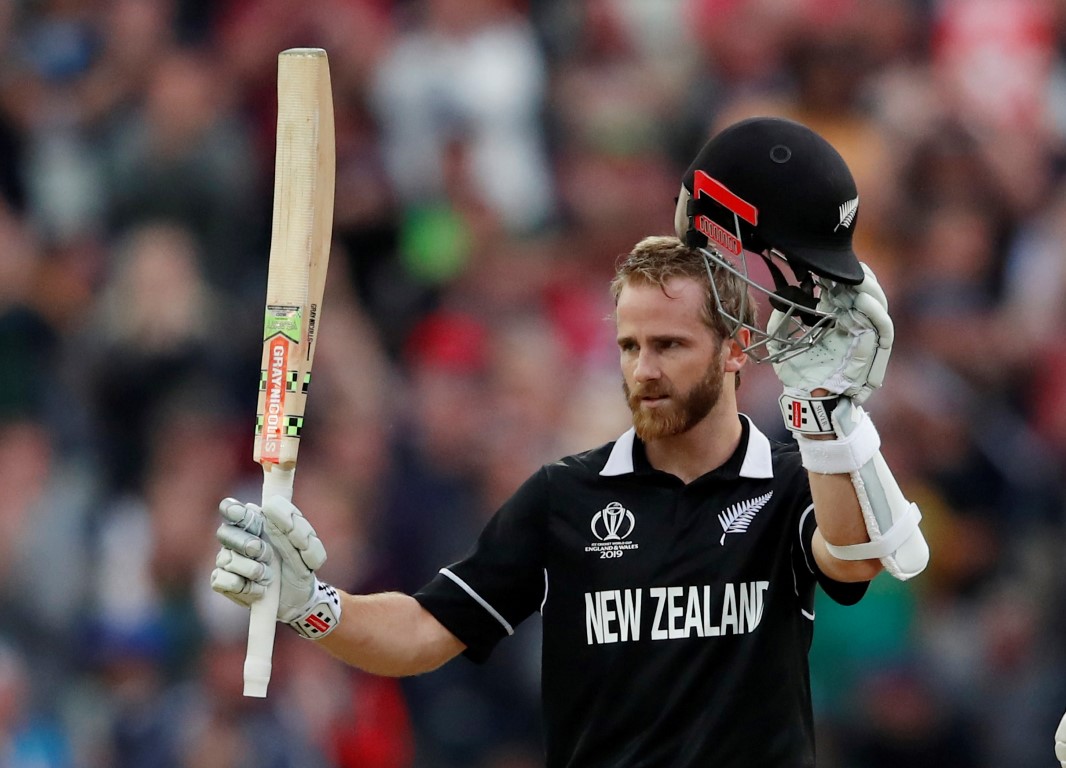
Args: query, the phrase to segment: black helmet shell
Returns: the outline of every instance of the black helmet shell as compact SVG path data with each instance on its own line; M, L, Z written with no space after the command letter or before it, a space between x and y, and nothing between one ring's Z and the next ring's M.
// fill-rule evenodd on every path
M791 265L845 284L859 284L865 277L851 244L858 211L858 192L852 175L841 155L823 138L802 124L782 118L758 117L736 122L713 137L702 149L684 175L683 186L692 199L678 202L688 206L682 219L687 221L687 231L677 233L692 246L708 246L708 232L698 224L703 215L730 234L722 236L727 240L739 230L743 249L759 252L770 247L782 253Z

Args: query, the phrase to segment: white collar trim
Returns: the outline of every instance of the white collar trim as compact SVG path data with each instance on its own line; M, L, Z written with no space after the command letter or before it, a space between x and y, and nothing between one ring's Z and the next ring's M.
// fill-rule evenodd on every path
M748 422L749 430L745 456L739 472L739 476L755 479L773 478L773 473L770 441L745 414L740 415ZM630 428L617 439L605 465L599 474L603 476L616 476L634 473L633 450L635 439L635 428Z
M740 414L749 423L749 432L745 457L739 472L740 477L756 479L767 479L773 477L771 446L769 440L746 415Z
M617 439L605 465L599 474L603 476L616 476L633 473L634 469L633 460L633 449L635 438L635 428L631 428Z

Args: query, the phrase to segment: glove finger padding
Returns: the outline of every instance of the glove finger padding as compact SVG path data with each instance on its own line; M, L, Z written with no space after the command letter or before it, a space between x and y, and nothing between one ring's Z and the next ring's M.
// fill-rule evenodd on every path
M223 545L224 551L231 550L246 557L269 563L273 561L273 551L267 542L261 537L228 523L223 523L216 532L216 539Z
M872 296L887 312L888 302L887 296L877 280L873 270L865 263L859 262L864 274L864 279L856 288L861 292Z
M279 496L266 500L263 512L269 524L284 536L289 544L299 555L304 566L310 570L317 570L324 564L327 558L324 547L313 528L296 506ZM282 557L285 558L285 552L281 551Z
M265 519L264 531L280 560L281 593L278 614L278 619L287 623L305 615L310 602L315 594L317 581L314 571L326 561L325 549L314 530L303 516L299 509L281 496L274 496L264 502L263 515Z
M274 559L272 546L262 538L263 516L256 505L247 505L228 497L219 504L219 511L225 521L216 531L216 538L222 546L216 557L216 566L211 575L211 588L246 608L261 597L274 575L270 564Z
M236 552L223 548L216 556L216 564L217 568L242 578L252 584L256 584L264 588L273 581L274 573L270 566L259 560L243 556ZM250 592L250 589L242 589L237 591Z
M253 504L246 504L228 496L219 503L219 512L228 524L247 531L254 536L262 536L264 520L260 508Z
M786 388L808 392L818 389L850 397L858 404L864 402L872 392L883 384L894 335L894 327L887 310L887 298L870 269L863 263L865 279L858 287L832 283L823 287L817 309L836 316L834 326L806 351L773 364L776 373ZM784 314L775 310L769 318L768 331L787 319Z
M233 563L220 564L212 571L210 583L213 590L246 607L262 597L266 588L263 582L240 575L232 570ZM224 553L219 553L220 560Z
M771 356L779 354L782 348L782 343L778 340L782 323L787 321L787 315L779 310L773 309L768 317L766 329L767 337L766 345L767 351Z
M265 594L266 586L273 578L273 572L264 562L244 556L225 547L216 555L216 568L212 571L210 584L212 589L240 605L248 607Z
M856 324L873 329L878 338L878 346L884 348L891 348L894 337L894 325L886 308L869 295L861 293L854 296L852 312L861 316Z
M248 581L221 569L216 568L212 572L210 582L212 590L224 596L241 607L250 608L253 603L262 596L262 592L256 592L254 587L248 587Z
M860 263L865 278L858 285L848 285L833 282L828 284L826 289L821 296L821 299L826 299L840 308L846 309L851 307L856 295L865 295L869 297L887 311L888 305L887 296L869 266L864 263Z
M882 387L894 339L894 325L885 307L866 294L860 294L856 299L855 305L857 310L870 320L877 332L877 345L866 375L867 384L870 390Z

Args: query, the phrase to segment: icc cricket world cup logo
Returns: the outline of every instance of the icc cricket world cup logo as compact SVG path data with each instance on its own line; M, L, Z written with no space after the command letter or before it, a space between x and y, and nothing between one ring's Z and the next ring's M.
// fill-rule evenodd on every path
M629 537L633 530L635 523L633 514L617 502L611 502L602 510L596 513L591 522L592 531L595 537L601 541L620 541Z

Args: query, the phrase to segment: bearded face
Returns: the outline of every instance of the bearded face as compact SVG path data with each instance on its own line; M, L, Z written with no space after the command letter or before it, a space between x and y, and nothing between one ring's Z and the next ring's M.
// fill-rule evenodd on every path
M705 420L724 396L726 369L737 370L730 355L731 346L707 324L705 309L707 296L705 285L694 278L678 276L661 285L648 281L629 281L622 286L616 302L616 331L624 389L637 434L645 442L684 434Z
M723 387L723 375L722 360L724 350L720 350L707 369L704 376L686 391L679 392L669 381L659 379L631 387L623 378L623 389L633 417L633 423L638 437L646 443L652 440L683 434L691 429L709 414L720 399ZM647 398L666 398L652 406L647 403Z

